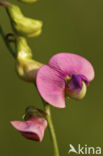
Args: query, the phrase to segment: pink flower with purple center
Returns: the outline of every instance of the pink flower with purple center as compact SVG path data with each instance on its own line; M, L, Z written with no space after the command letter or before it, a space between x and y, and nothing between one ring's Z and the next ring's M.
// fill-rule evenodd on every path
M11 125L18 131L26 138L32 140L38 141L42 141L42 140L44 136L44 132L47 126L47 121L42 117L36 116L34 115L27 120L28 121L11 121Z
M74 99L81 99L85 96L87 88L92 80L94 79L95 73L94 75L94 70L92 65L89 61L82 57L78 55L70 53L60 53L55 55L50 59L50 60L48 65L43 65L38 71L36 80L38 91L39 89L40 94L45 101L53 106L60 108L64 108L65 106L65 97L67 96Z

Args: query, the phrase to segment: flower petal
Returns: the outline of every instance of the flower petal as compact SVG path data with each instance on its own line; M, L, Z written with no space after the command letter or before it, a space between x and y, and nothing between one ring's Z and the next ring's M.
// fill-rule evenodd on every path
M22 121L11 121L11 125L17 130L25 137L32 140L38 141L42 141L44 134L44 130L45 130L47 126L47 122L44 118L36 117L35 116L34 120Z
M60 53L55 55L50 59L49 64L50 68L51 67L55 70L60 72L61 73L65 75L63 76L68 76L66 75L72 76L72 74L81 74L87 77L88 81L92 81L94 78L94 70L92 65L89 61L82 57L78 55L70 53Z
M82 88L82 81L84 81L87 87L89 84L89 83L87 79L84 75L79 75L73 74L70 81L69 80L68 88L69 86L69 90L73 91L74 90L81 90Z
M69 90L73 91L74 90L80 90L82 87L82 80L80 76L81 75L74 75L76 74L72 75L72 77L68 85L69 86Z
M43 65L39 70L37 74L37 87L41 95L46 102L56 107L60 108L64 108L65 106L65 82L61 75L59 73L48 66L47 65Z

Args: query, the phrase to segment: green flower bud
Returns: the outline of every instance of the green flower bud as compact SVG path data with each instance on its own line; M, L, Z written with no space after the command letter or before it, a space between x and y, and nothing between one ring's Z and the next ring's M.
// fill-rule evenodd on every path
M14 31L20 35L22 35L28 37L35 37L41 34L42 28L42 22L38 20L33 19L25 17L22 13L19 7L15 5L10 4L7 8L6 6L6 9L8 13L11 20L12 28L13 26Z
M17 37L16 41L17 55L17 59L20 60L27 59L31 59L32 57L32 52L29 46L28 45L28 44L25 38L20 36L21 37Z
M16 45L17 47L16 46L17 50L17 72L20 77L24 80L31 82L35 82L36 74L38 70L41 66L42 64L32 59L32 53L30 48L27 43L26 39L22 37L18 37Z
M38 1L36 0L18 0L18 1L26 3L32 3Z

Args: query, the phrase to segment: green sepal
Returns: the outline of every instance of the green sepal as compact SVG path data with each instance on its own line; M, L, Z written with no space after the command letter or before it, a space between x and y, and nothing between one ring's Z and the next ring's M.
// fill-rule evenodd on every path
M28 106L25 110L25 114L24 114L23 118L26 122L32 115L33 117L33 115L46 118L47 115L46 112L43 111L43 110L36 108L33 106Z

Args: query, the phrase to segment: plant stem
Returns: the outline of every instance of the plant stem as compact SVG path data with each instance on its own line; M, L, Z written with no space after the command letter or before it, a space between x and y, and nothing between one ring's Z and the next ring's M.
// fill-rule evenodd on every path
M47 119L49 126L49 128L51 135L54 148L54 153L55 155L53 156L60 156L59 153L59 151L57 143L56 135L54 129L54 127L52 121L51 114L50 107L47 103L45 106L45 110L47 114Z
M10 44L6 39L5 36L6 38L6 36L1 26L0 27L0 34L2 37L6 46L14 58L16 58L16 54L13 50L13 49Z

